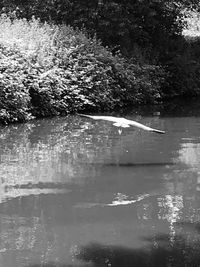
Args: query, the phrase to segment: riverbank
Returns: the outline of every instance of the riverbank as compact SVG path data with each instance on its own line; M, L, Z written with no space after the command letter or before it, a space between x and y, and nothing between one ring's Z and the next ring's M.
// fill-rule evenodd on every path
M71 113L87 111L109 111L124 107L135 107L139 105L155 104L160 102L167 97L174 97L186 93L182 88L180 91L178 87L182 80L182 64L178 70L174 60L168 69L163 66L142 62L139 63L133 60L127 60L119 53L113 54L108 48L103 46L100 40L94 37L90 37L85 30L80 30L64 25L57 25L49 23L41 23L39 19L32 18L32 20L11 18L4 14L0 18L0 122L6 124L12 122L24 122L34 118L48 117L65 115ZM174 85L175 91L170 89L177 74L179 74L178 83ZM190 77L190 80L194 82L194 79ZM185 61L185 68L188 62ZM184 78L188 78L186 74Z
M44 117L60 115L65 115L69 113L86 110L111 110L123 106L133 105L145 103L153 103L157 101L161 98L161 89L165 74L164 70L160 66L146 65L141 66L127 61L119 54L114 55L106 48L96 38L92 38L82 31L64 25L58 26L53 24L43 23L34 18L30 21L23 19L16 19L12 20L3 14L0 19L0 85L1 89L0 94L0 122L3 123L27 121L35 117Z

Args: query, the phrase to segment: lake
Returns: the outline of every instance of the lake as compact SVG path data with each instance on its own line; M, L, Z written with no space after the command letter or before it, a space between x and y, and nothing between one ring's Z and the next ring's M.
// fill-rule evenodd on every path
M63 267L92 266L125 267L200 266L200 260L200 109L181 109L171 110L167 109L160 111L126 112L123 116L140 122L148 126L166 131L165 136L133 128L123 129L120 136L117 128L109 122L103 121L95 121L88 118L74 115L66 117L40 120L36 120L23 124L16 124L0 128L0 179L1 183L0 206L0 267L22 267L56 266Z

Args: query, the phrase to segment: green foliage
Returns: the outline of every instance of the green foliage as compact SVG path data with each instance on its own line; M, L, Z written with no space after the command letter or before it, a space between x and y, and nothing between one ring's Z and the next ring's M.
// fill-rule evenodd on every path
M18 52L13 49L11 50L4 47L0 46L0 104L0 122L6 122L25 121L31 118L31 114L28 112L29 100L30 100L28 91L24 84L24 79L25 75L24 72L26 64L21 56Z
M142 66L134 64L127 64L126 67L118 72L118 84L123 88L125 88L124 95L122 90L119 91L121 96L123 104L130 105L134 103L137 104L143 104L156 103L162 99L162 89L165 83L165 79L167 75L167 71L164 71L162 67L158 66L143 64Z
M30 19L33 15L38 17L43 21L53 21L56 23L62 23L80 28L84 27L92 34L97 34L97 37L102 40L103 44L111 47L120 46L123 53L130 54L134 45L136 44L142 47L159 50L160 54L168 51L168 43L176 34L180 35L183 27L182 12L183 8L192 8L200 5L197 0L190 1L174 0L167 1L159 0L103 0L31 0L2 0L0 7L2 6L4 12L10 12L15 11L15 15L19 17L25 17Z
M0 86L0 121L4 122L15 121L24 121L36 116L36 117L62 115L69 113L86 109L105 110L109 110L121 106L131 104L150 102L154 101L160 97L160 87L163 79L159 75L161 68L152 66L141 67L127 62L120 54L113 56L111 52L100 43L95 37L91 38L81 31L63 25L57 26L48 23L43 24L38 20L34 18L28 22L26 19L11 19L4 15L0 19L0 43L1 47L0 54L1 77Z
M167 86L163 89L163 96L167 97L182 96L193 96L200 95L200 42L198 38L190 42L183 39L179 45L179 49L175 55L171 56L166 64L166 69L170 74L166 82Z

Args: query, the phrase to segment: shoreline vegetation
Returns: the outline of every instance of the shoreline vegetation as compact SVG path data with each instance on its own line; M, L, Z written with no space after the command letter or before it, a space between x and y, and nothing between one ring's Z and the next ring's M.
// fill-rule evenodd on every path
M82 31L65 25L56 26L55 24L41 23L39 19L33 18L29 21L25 19L16 19L12 20L6 15L1 15L0 20L0 101L1 105L0 116L0 121L3 123L27 121L33 118L63 115L86 110L97 111L109 111L124 106L148 103L154 103L160 99L161 85L164 79L165 73L161 67L147 64L141 66L136 64L130 63L119 54L113 55L108 48L104 47L98 39L94 37L92 38Z
M0 17L0 123L5 124L16 122L24 122L36 118L60 116L78 112L104 112L132 106L156 104L161 103L167 99L171 99L179 97L190 97L200 95L200 56L199 39L189 40L179 36L173 44L173 52L164 53L151 60L145 48L134 47L134 52L129 58L122 53L105 45L96 35L92 35L84 28L80 29L60 23L50 22L43 22L38 18L18 18L13 11L10 15L3 12ZM152 55L157 53L152 50Z

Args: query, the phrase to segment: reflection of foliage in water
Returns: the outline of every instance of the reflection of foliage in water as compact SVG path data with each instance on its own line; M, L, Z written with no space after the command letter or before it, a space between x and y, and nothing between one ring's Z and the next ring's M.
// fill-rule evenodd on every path
M98 267L103 266L170 267L182 267L183 261L186 267L196 267L199 263L199 224L183 223L188 219L199 222L198 192L196 190L196 173L193 174L193 169L187 169L187 165L181 166L174 164L168 165L167 162L172 159L171 155L161 164L122 164L111 169L107 160L120 139L116 129L106 124L93 122L75 117L64 119L37 121L23 125L14 125L0 130L0 136L5 142L0 142L1 158L0 169L3 185L15 187L21 194L18 199L14 194L0 205L0 223L1 227L0 250L5 252L8 258L12 257L19 259L19 264L8 266L28 266L27 261L35 257L40 261L40 266L54 267L90 266ZM63 265L57 262L49 263L57 257L60 261L61 249L65 250L65 254L69 253L70 249L74 244L78 244L75 257L82 260L82 263L67 263ZM134 239L134 231L139 237L142 229L142 234L152 234L153 238L148 239L142 248L136 249L130 244L125 247L123 242L128 235L129 241ZM157 138L154 144L157 152L160 147L166 150L164 154L176 152L180 144L174 138L165 139L166 145L161 147ZM108 176L94 177L95 187L86 181L89 176L93 178L98 166L109 169L113 173L119 175L110 180ZM116 204L115 200L133 204L119 207L102 205L86 209L76 204L100 201ZM64 195L57 193L53 195L40 193L39 189L60 189L64 187L69 192ZM38 194L25 196L21 190L26 190L30 193L30 188L38 190ZM133 131L130 135L122 135L128 145L133 141ZM148 192L148 197L135 201L135 193L144 194ZM163 233L163 224L167 229L169 235L156 235L159 230ZM141 144L134 141L133 147L137 149ZM97 244L90 244L89 240L96 240ZM117 199L113 199L113 193L117 193ZM5 195L5 191L1 192L1 197ZM77 243L81 240L80 244L89 244L85 246ZM121 238L119 243L116 235ZM154 163L159 158L153 158ZM86 187L80 187L84 182ZM123 246L116 246L112 244L120 244ZM114 183L109 185L108 180ZM159 188L158 184L163 184ZM26 262L25 257L29 257Z
M92 163L100 158L109 156L111 146L113 141L108 137L112 128L100 128L103 126L95 125L96 129L94 131L94 125L90 122L83 122L79 117L70 117L66 119L42 120L22 125L14 125L0 129L0 136L2 141L0 145L1 156L0 167L0 177L5 185L25 184L30 183L35 184L40 182L45 183L49 182L56 183L68 183L72 182L84 183L84 178L91 177L94 173L95 169L89 164L87 166L83 163Z

